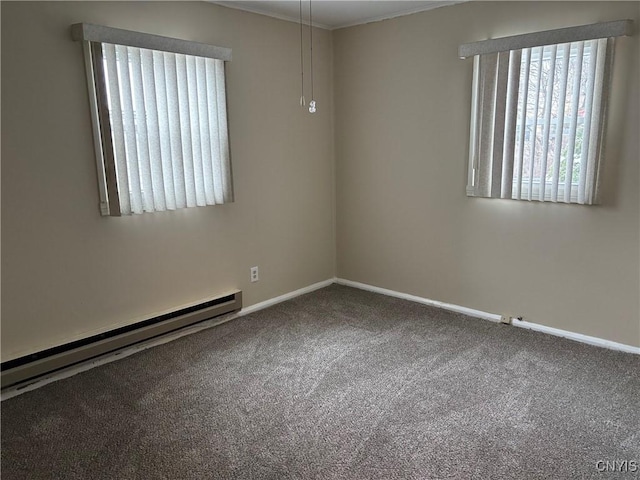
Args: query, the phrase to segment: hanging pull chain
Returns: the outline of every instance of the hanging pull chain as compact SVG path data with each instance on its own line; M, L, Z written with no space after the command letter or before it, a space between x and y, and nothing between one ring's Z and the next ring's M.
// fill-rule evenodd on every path
M306 103L304 95L304 69L303 46L303 11L302 0L299 0L299 13L300 35L300 56L301 78L301 89L300 106L305 107Z
M314 96L314 86L313 63L313 32L312 9L312 0L309 0L309 20L310 42L310 63L311 85L311 100L309 104L309 113L316 113L316 102Z

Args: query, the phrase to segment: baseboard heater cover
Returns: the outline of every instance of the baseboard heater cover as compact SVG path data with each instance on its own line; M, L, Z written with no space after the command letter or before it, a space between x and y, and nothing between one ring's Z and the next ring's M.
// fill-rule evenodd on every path
M139 322L96 335L4 362L0 365L1 373L1 389L22 383L70 366L141 342L224 314L240 310L242 306L242 291L235 291L229 294L195 304Z

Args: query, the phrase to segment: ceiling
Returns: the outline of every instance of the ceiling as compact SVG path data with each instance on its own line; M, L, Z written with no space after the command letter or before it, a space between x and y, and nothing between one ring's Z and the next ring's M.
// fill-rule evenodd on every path
M331 30L401 16L457 3L465 0L444 1L422 0L313 0L311 4L313 16L313 24L318 27ZM256 1L221 1L209 0L215 3L228 7L257 13L281 19L298 22L300 11L300 0L272 1L268 0ZM309 0L302 0L304 22L307 22L309 17Z

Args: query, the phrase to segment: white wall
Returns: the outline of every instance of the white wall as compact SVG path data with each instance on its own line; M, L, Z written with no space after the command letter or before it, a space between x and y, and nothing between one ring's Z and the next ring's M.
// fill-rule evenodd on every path
M483 39L610 20L639 19L639 2L471 2L334 32L338 277L498 314L522 315L528 321L636 346L640 345L639 172L639 35L621 39L617 43L603 178L604 204L598 207L546 204L465 197L468 146L472 60L458 60L457 45Z
M297 25L202 2L2 2L2 357L4 361L142 319L164 310L235 288L243 289L246 306L335 276L332 116L331 105L331 40L329 32L318 30L314 36L315 87L319 110L313 117L299 108L299 54ZM95 163L81 45L70 40L70 24L87 22L193 40L233 48L233 60L227 70L230 131L236 202L232 204L119 218L103 218L99 213ZM259 265L261 282L249 284L249 267Z

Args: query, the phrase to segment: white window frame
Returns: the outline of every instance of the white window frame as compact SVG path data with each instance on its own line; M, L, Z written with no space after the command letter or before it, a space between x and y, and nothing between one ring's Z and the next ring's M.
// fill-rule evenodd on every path
M532 200L588 204L599 204L598 187L609 80L613 55L613 37L633 34L633 21L628 20L615 21L493 39L461 45L458 52L460 58L474 57L467 191L467 196ZM593 57L593 81L599 82L602 93L591 119L598 123L592 125L590 132L595 132L585 150L589 156L590 178L581 178L579 193L570 185L571 194L564 197L565 187L556 183L557 187L551 195L547 180L543 196L541 190L541 182L527 177L527 182L522 182L524 172L517 172L513 157L515 125L522 120L514 118L520 92L520 55L529 54L538 47L537 52L556 47L584 41L598 42L598 71L595 71L596 61ZM545 113L545 122L550 123L551 111ZM484 67L480 64L487 61L493 64L490 68ZM518 193L513 187L519 174ZM550 154L545 145L543 140L543 153ZM486 98L492 98L491 103L486 103ZM539 90L541 79L537 85Z
M131 212L123 212L120 205L113 140L109 117L107 91L108 87L105 82L103 59L103 44L111 44L198 57L210 58L226 62L232 59L232 49L185 40L85 23L71 25L72 40L82 42L83 47L92 121L100 200L100 211L103 216L120 216ZM225 195L225 202L233 200L232 186L230 186L230 193ZM231 167L229 158L228 173L231 182ZM152 208L144 211L157 211ZM158 158L150 161L160 161Z

